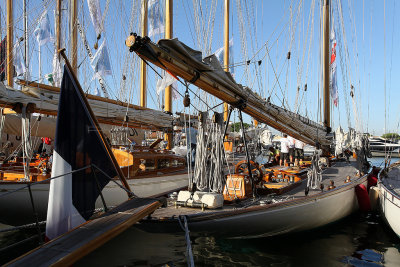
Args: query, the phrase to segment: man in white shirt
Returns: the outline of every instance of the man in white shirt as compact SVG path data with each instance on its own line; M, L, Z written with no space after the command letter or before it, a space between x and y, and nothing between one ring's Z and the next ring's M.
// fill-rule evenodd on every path
M304 158L304 149L305 143L299 140L295 139L295 166L299 166L299 162L300 160L300 165L302 165L302 162Z
M295 139L293 137L289 136L287 138L289 146L289 155L290 163L291 165L294 161L293 160L294 156L295 144Z
M284 137L280 139L281 144L280 159L280 166L282 166L282 161L284 164L284 166L287 166L287 162L289 150L289 142L285 133L283 136Z

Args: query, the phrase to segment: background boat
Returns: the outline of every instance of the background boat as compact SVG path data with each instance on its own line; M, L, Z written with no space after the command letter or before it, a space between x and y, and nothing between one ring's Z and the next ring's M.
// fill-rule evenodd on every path
M7 55L8 60L1 70L9 75L1 75L7 80L0 84L1 107L14 110L8 114L1 113L2 126L0 130L4 138L7 133L7 139L2 145L7 143L9 135L21 136L23 131L22 117L30 118L26 127L29 131L27 139L12 143L12 149L4 159L1 170L0 187L2 194L0 198L2 213L1 222L14 225L32 222L35 217L22 215L33 213L32 205L27 186L32 185L33 202L40 219L44 219L47 205L48 182L37 185L33 183L50 177L51 168L43 168L29 174L23 166L30 165L28 159L36 152L40 142L40 137L54 138L61 77L59 58L55 52L63 46L67 46L75 74L81 77L90 104L104 132L118 153L120 162L130 184L138 188L134 191L140 196L153 196L163 194L187 186L188 182L185 162L186 154L182 156L173 155L170 151L140 146L145 138L145 131L171 132L174 119L171 114L146 107L146 101L139 102L141 106L133 104L139 90L133 90L140 75L138 71L128 72L122 67L132 63L121 53L116 50L107 50L107 42L118 42L112 38L106 40L106 35L112 35L116 32L107 33L104 25L107 21L107 12L114 7L109 2L94 6L83 5L77 8L77 1L66 2L61 0L44 3L23 1L23 9L19 5L13 13L14 1L7 1L7 42L12 48L14 37L18 37L13 51L2 46L2 53ZM113 206L126 199L117 185L110 183L105 190L109 205ZM98 23L89 28L90 16L85 14L99 14L104 10L99 33ZM23 157L18 157L17 165L5 164L11 157L20 153L24 151ZM55 37L50 22L52 17L48 14L54 8ZM144 18L141 23L132 24L131 28L140 28L145 22ZM138 171L141 160L146 161L144 170ZM22 116L22 108L30 106L29 112ZM115 71L124 74L115 81ZM14 78L13 67L21 69ZM12 20L16 14L21 15L22 20ZM25 151L25 144L30 144L31 151ZM141 10L132 8L136 15L140 15ZM83 59L78 69L78 58ZM131 17L132 23L138 16ZM35 27L29 27L29 20ZM143 99L148 94L144 90ZM11 194L17 188L22 189ZM97 208L102 206L99 200ZM123 58L125 64L120 64ZM117 13L123 12L117 9Z
M399 222L400 214L400 162L392 164L388 169L383 169L379 174L379 181L378 185L379 195L379 206L382 216L386 222L396 234L400 239L400 220Z
M233 238L254 238L284 234L312 229L334 222L347 216L356 211L359 205L356 195L357 188L366 188L369 165L366 160L367 148L367 139L363 134L351 131L352 146L343 147L341 138L336 135L336 146L342 148L335 152L335 160L330 161L332 139L330 119L330 110L329 35L329 1L323 1L323 19L322 58L324 93L324 121L322 125L263 99L249 88L238 84L229 72L225 72L213 55L203 58L201 52L194 50L178 40L162 40L155 44L147 37L142 37L133 33L127 38L126 43L130 51L136 53L142 60L150 62L174 75L192 83L207 92L232 105L226 120L228 122L233 109L238 109L239 117L242 123L242 112L249 114L257 120L308 144L321 146L326 167L321 167L322 161L314 159L307 184L302 185L275 198L258 195L254 185L256 181L249 178L253 188L253 198L241 200L240 205L230 204L219 205L220 210L207 210L197 211L185 203L192 200L194 206L202 202L178 196L177 202L170 201L170 207L162 208L153 213L152 217L146 219L138 226L149 231L182 231L182 218L187 218L189 230L202 233L218 234ZM201 199L201 193L208 197L218 199L218 194L210 188L205 187L198 197ZM344 159L345 150L357 151L357 160ZM205 181L195 180L196 188ZM229 179L228 175L224 186L228 187ZM196 168L203 168L199 165L196 159ZM318 182L311 187L313 179ZM329 179L331 183L329 187L326 183ZM206 120L200 120L205 125ZM217 118L213 121L217 125ZM317 159L320 155L314 154ZM319 173L313 176L313 172Z
M383 157L386 155L390 155L390 157L394 157L396 158L400 157L400 144L397 142L391 140L383 139L385 138L374 137L370 137L369 140L369 144L370 150L372 157Z

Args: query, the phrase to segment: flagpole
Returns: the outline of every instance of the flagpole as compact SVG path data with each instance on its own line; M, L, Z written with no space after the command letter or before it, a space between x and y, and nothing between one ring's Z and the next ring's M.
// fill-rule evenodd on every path
M57 0L56 13L56 47L57 51L61 49L61 18L62 12L61 14L61 9L62 3L61 5L61 0ZM59 58L58 59L59 61Z
M63 48L58 51L64 59L67 67L71 73L76 84L78 88L79 92L90 115L103 143L106 149L108 154L111 159L115 169L117 172L120 179L124 186L128 191L127 193L129 198L133 197L135 195L133 195L129 185L125 178L125 177L120 168L108 142L105 137L101 129L96 117L93 112L87 100L75 73L73 71L70 63L66 55L65 54L65 48Z

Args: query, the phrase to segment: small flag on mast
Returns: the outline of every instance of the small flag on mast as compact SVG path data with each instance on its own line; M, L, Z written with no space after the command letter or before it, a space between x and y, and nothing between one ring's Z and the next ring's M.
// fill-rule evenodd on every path
M52 177L62 176L51 180L50 185L46 230L46 237L50 240L74 228L88 220L94 213L96 199L100 196L100 192L112 178L118 175L117 171L112 162L112 160L98 131L87 107L69 69L65 66L62 80L54 150L53 155Z
M112 73L111 66L109 58L108 51L106 45L106 39L103 39L103 41L98 50L94 56L91 62L91 65L97 75L98 74L102 76L109 75L113 74Z
M47 10L45 10L42 14L38 24L35 30L34 31L34 35L35 35L40 46L44 45L54 39L52 35L50 25L49 18L47 12Z
M22 55L21 50L21 48L19 40L17 39L13 49L14 60L13 64L14 64L15 71L17 75L18 76L19 76L25 73L27 69L26 68L25 62Z
M148 8L149 28L149 32L148 36L151 37L155 36L155 35L164 33L165 29L163 21L164 21L164 19L162 9L161 1L154 0L150 0L148 4Z
M165 71L162 79L157 81L156 86L156 91L157 95L160 95L162 91L164 91L166 87L171 86L172 90L172 96L173 100L178 100L179 98L178 88L177 85L177 81L172 75Z
M229 65L231 66L229 71L230 71L231 74L234 74L234 66L233 47L233 39L232 37L229 41ZM216 50L214 54L218 59L220 62L221 66L224 66L224 47L220 47L220 48Z

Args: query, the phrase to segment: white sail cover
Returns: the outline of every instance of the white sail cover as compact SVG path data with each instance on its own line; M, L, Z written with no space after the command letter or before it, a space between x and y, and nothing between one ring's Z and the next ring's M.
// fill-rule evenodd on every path
M172 124L173 117L160 111L148 109L137 109L130 107L126 107L126 103L116 104L93 99L89 99L88 101L96 116L112 120L120 120L122 125L123 118L126 114L131 122L135 122L144 126L153 126L156 128L169 128ZM16 90L6 86L2 83L0 83L0 105L5 106L9 106L18 103L26 104L31 103L36 104L36 109L46 111L57 111L58 109L59 93L43 89L26 86L24 86L23 90Z
M167 70L173 74L179 76L231 105L238 106L239 102L243 102L242 110L260 122L264 123L308 144L315 145L317 141L322 145L330 145L331 141L327 134L329 130L325 127L297 114L275 105L264 99L248 88L236 83L230 73L224 71L221 66L217 57L213 55L203 58L201 52L192 49L181 42L177 39L164 39L155 44L146 40L137 38L137 40L144 40L142 44L135 47L136 53L142 58L162 68Z

